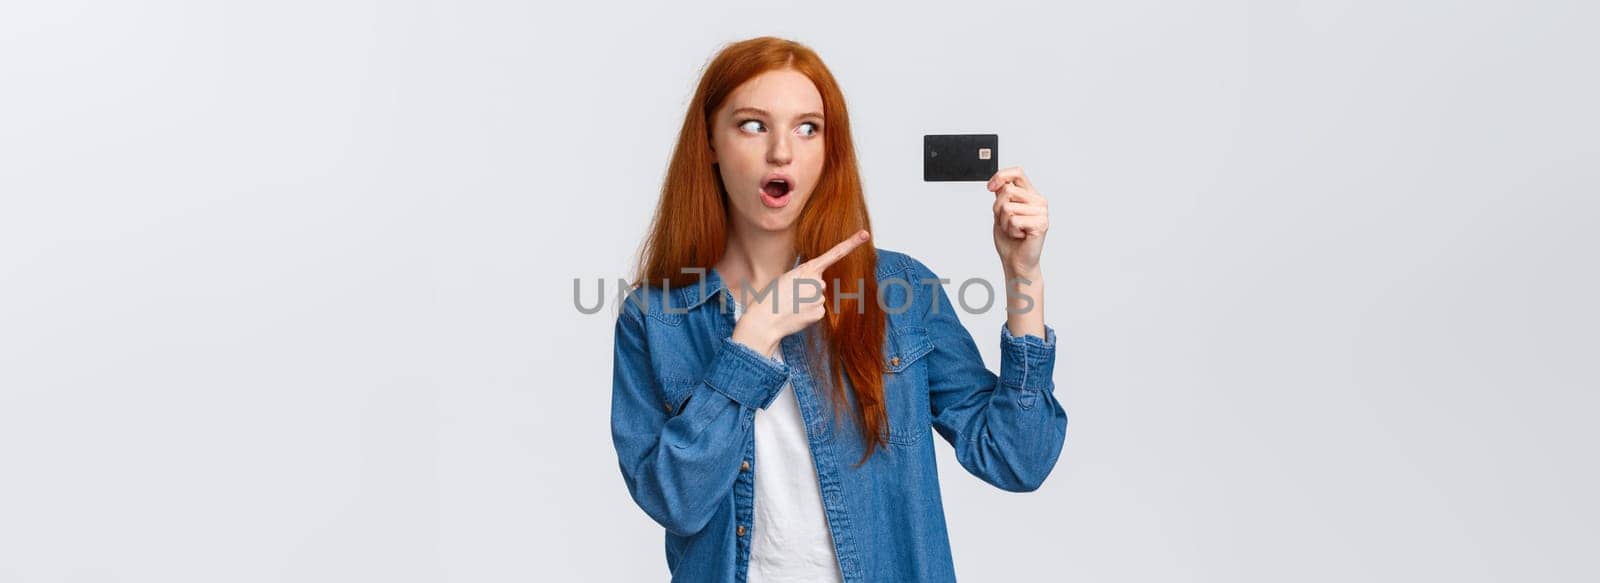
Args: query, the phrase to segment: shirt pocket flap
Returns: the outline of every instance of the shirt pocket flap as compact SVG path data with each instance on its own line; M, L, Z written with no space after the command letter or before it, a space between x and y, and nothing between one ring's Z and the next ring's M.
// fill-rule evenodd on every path
M694 391L699 383L691 380L668 378L663 380L662 387L663 407L669 416L679 414L687 405L687 401Z
M923 327L903 327L891 331L885 344L884 365L886 371L892 373L899 373L905 370L931 351L933 347L929 335Z

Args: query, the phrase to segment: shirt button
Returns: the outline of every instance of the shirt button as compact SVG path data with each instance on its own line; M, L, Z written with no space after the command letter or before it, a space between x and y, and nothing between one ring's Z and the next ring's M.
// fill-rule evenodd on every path
M746 533L746 530L744 525L738 525L736 530L737 536L743 537Z
M891 366L899 366L901 360L898 356L894 356L890 361Z
M750 467L749 462L746 460L741 462L740 471L749 471Z
M670 413L672 410L672 404L669 402L665 402L667 403L664 403L665 410Z

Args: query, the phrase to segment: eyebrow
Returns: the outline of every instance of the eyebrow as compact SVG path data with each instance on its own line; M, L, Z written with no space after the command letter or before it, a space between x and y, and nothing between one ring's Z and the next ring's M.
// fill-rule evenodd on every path
M767 117L772 117L770 113L762 109L751 107L740 107L731 112L736 115L740 113L749 113ZM810 117L814 117L820 119L825 119L821 113L815 112L808 112L796 115L794 119L801 119Z

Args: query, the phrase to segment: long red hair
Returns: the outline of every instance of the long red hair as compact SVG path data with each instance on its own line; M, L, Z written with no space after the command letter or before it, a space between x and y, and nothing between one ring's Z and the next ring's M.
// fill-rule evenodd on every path
M797 219L794 232L796 250L806 259L818 256L861 229L871 230L843 95L830 71L813 50L799 43L772 37L759 37L726 45L707 65L685 115L647 238L642 243L634 286L666 282L675 287L698 284L699 275L681 271L685 268L711 269L724 255L730 222L727 193L711 157L710 136L713 115L738 86L769 70L793 69L810 78L823 100L825 158L819 181ZM860 424L865 445L864 463L883 442L882 429L888 424L883 394L882 346L885 336L885 316L877 302L876 254L872 244L860 246L824 272L827 317L814 328L820 331L810 350L812 370L822 370L817 359L830 354L823 393L830 396L837 420L847 404L845 376L855 397L854 417ZM838 299L839 310L833 310L838 291L861 295Z

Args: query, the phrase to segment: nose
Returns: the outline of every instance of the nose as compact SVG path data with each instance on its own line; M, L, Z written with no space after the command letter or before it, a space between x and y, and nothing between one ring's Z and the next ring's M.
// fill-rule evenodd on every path
M781 132L772 132L767 153L767 161L772 164L780 166L788 164L792 158L792 154L790 141L790 137Z

